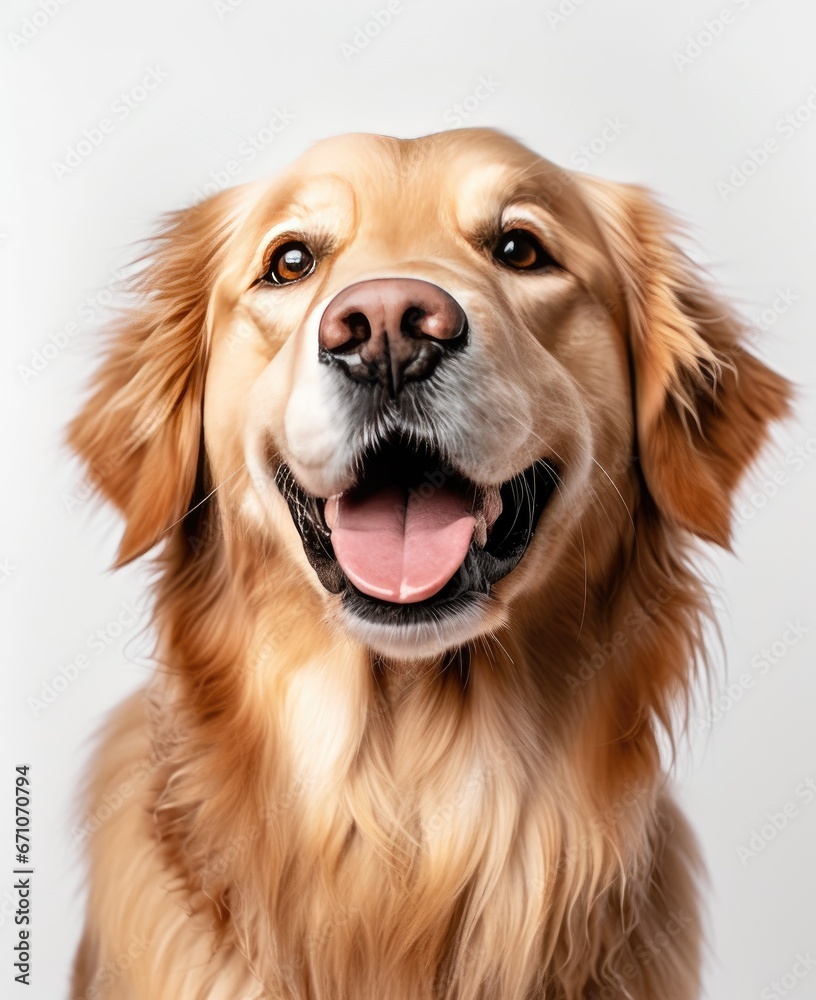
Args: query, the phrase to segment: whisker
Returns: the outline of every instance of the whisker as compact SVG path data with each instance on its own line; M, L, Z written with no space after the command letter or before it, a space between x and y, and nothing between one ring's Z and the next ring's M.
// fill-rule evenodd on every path
M581 618L576 640L580 637L585 619L588 599L588 571L585 539L582 526L579 517L578 524L581 536L584 576L584 591ZM560 462L562 467L566 467L566 463L562 456L546 442L543 438L530 428L526 428L532 436L542 444L547 452ZM549 470L555 478L555 486L561 496L566 497L561 488L563 481L556 470ZM634 523L631 513L617 487L613 484L626 510L634 532ZM512 418L521 426L526 426L520 419L506 410L506 415ZM610 481L613 482L604 469L596 462ZM573 497L572 504L577 512L577 505ZM590 456L594 462L594 457Z
M182 521L191 513L203 504L236 475L246 467L246 463L244 463L214 488L203 498L197 503L191 507L179 518L168 526L162 533L164 534Z

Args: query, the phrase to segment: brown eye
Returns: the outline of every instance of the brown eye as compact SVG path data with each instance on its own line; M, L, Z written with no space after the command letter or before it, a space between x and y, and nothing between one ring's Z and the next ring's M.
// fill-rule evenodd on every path
M289 241L282 244L273 252L267 271L264 275L264 280L274 284L288 284L305 277L313 271L315 264L315 259L312 253L306 245L299 241Z
M538 269L546 267L560 267L557 263L532 234L525 230L519 229L514 229L502 235L494 251L494 257L501 263L516 270L525 271Z

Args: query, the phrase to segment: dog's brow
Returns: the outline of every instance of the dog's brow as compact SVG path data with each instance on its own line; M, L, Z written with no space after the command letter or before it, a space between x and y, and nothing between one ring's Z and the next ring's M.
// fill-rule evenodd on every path
M289 188L280 199L269 202L268 208L274 223L268 228L280 231L287 226L296 229L319 217L325 225L329 220L335 219L337 225L348 224L355 210L356 200L353 185L346 179L336 174L320 174L301 178Z

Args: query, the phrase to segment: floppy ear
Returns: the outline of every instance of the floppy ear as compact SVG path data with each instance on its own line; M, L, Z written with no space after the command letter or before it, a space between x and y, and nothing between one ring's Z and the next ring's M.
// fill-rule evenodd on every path
M93 394L68 429L68 443L84 460L95 488L118 507L126 521L116 565L122 565L152 548L168 527L185 515L195 486L200 443L202 398L207 345L206 329L208 305L220 257L232 224L228 207L234 193L228 191L189 209L169 215L144 259L148 262L132 283L137 303L112 327L110 349L93 383Z
M627 315L635 390L635 415L638 451L644 480L659 510L666 517L703 538L728 548L730 542L732 495L742 474L756 457L768 435L769 423L789 413L790 384L741 347L744 325L734 310L709 288L704 273L672 242L680 228L644 189L581 176L580 181L618 271Z

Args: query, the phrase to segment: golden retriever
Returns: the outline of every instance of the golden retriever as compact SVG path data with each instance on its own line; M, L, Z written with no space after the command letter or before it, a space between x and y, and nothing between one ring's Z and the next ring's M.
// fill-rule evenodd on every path
M701 940L695 843L666 786L666 754L700 662L706 590L689 562L697 538L728 546L734 486L789 403L789 384L741 346L742 325L677 245L674 223L644 190L565 171L494 130L463 130L410 140L358 134L321 142L274 180L237 187L169 217L136 280L139 300L117 325L91 397L71 426L70 439L102 496L123 513L120 564L157 549L155 681L115 713L95 762L82 829L91 863L88 911L71 997L128 1000L532 1000L690 1000L698 995Z

